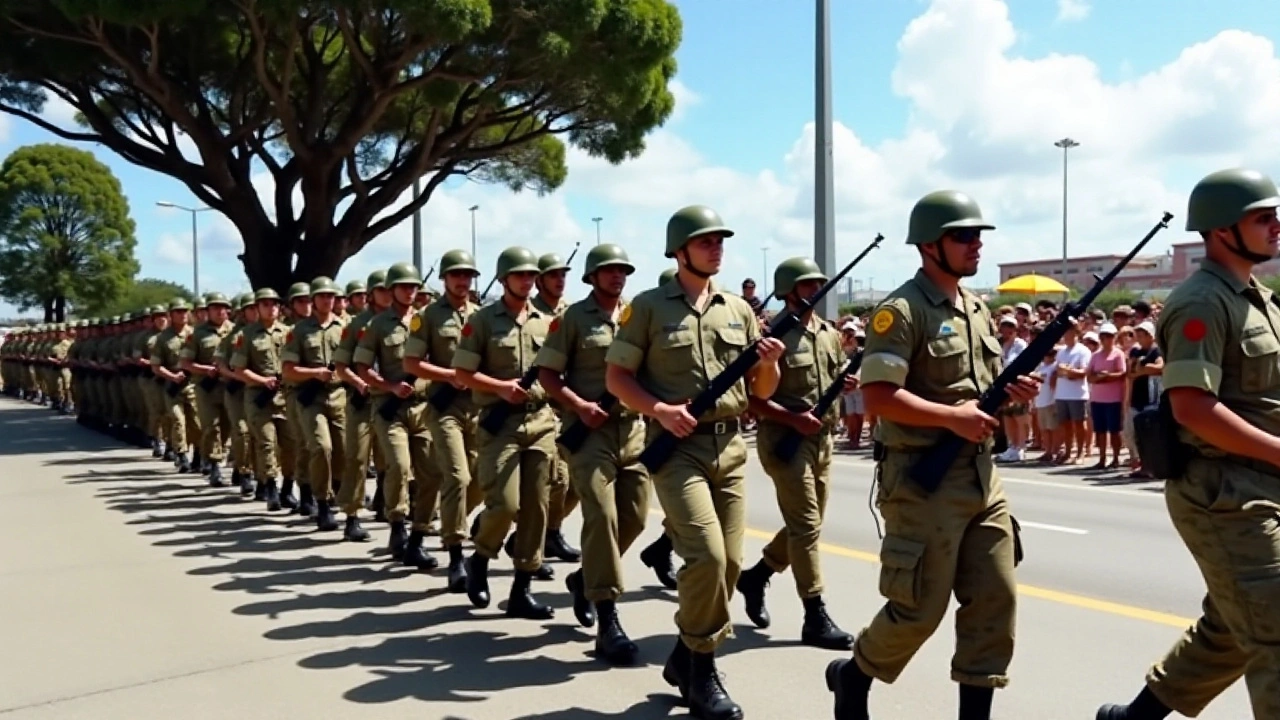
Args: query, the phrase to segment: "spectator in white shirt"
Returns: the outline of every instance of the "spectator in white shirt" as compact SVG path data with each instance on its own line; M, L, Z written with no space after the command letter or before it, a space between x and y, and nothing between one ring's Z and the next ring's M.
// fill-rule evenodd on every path
M1009 404L1000 413L1008 446L1005 452L994 458L1000 462L1018 462L1022 460L1030 432L1030 413L1027 404ZM1011 314L1002 316L998 322L998 330L1002 345L1002 364L1007 367L1027 346L1027 341L1018 336L1018 319Z
M1089 444L1088 432L1085 421L1089 390L1086 377L1092 354L1088 348L1077 340L1078 331L1074 328L1069 328L1063 338L1063 346L1057 354L1056 380L1054 392L1055 404L1063 440L1063 450L1055 460L1056 464L1075 464L1084 456Z

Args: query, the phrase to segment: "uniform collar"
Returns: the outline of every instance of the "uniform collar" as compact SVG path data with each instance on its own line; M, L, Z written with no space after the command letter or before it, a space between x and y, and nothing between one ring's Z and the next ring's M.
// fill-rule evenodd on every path
M1251 277L1249 283L1243 283L1235 276L1220 264L1206 257L1201 261L1201 270L1220 279L1224 283L1235 293L1239 294L1252 287L1257 287L1261 290L1266 289L1256 285Z
M518 318L511 313L509 308L501 298L493 304L497 314L504 315L511 317L513 321ZM530 319L542 316L543 311L539 310L532 300L526 303L527 310L526 319Z
M914 276L913 281L925 295L930 304L937 306L954 306L953 300L945 295L921 268ZM967 312L972 305L972 311L977 312L980 308L980 300L961 285L958 289L961 301L966 307Z
M687 297L682 285L674 279L661 286L667 297L673 299ZM714 280L710 280L708 284L708 290L711 295L712 302L724 302L725 298L723 290L716 284Z

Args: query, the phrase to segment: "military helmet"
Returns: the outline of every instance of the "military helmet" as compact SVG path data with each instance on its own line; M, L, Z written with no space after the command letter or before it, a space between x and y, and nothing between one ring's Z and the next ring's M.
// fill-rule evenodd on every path
M670 268L665 270L659 275L658 286L661 286L672 280L676 277L677 272L677 268Z
M200 310L207 309L207 304L205 298L198 296L196 299L192 309L195 310Z
M310 294L312 297L322 294L328 294L339 295L339 288L333 280L325 276L319 276L310 283Z
M167 314L167 310L166 306L160 305L154 305L149 310L149 314L152 316L163 315Z
M443 280L447 273L454 271L469 271L478 275L479 271L476 266L474 258L468 251L455 249L444 253L439 264L438 278Z
M669 258L674 257L676 252L693 239L707 234L718 233L731 238L735 233L725 226L720 216L712 209L699 205L692 205L679 210L668 220L665 256Z
M523 247L513 246L502 251L497 260L496 267L496 276L499 282L503 281L509 274L519 272L539 272L538 259L531 250Z
M538 271L540 275L559 270L570 270L569 265L565 263L557 253L548 253L538 257Z
M255 291L253 297L255 302L262 300L274 300L278 302L281 300L280 296L273 287L265 287Z
M364 282L357 280L353 280L347 283L345 290L347 297L357 294L367 293L366 286Z
M791 292L798 283L809 280L821 280L825 282L828 278L816 262L807 257L793 257L783 261L776 267L773 278L774 296L781 299Z
M252 293L243 293L236 296L234 306L237 310L242 310L246 307L253 304L254 300Z
M288 290L287 296L290 302L299 298L309 298L311 294L311 290L309 284L304 282L296 282L291 284Z
M182 298L175 298L169 303L168 308L169 311L184 310L190 310L191 308L187 301ZM118 316L114 321L119 322Z
M422 277L417 267L410 263L404 262L400 262L392 265L387 271L385 281L386 286L389 288L399 285L422 285Z
M943 190L929 193L918 201L913 208L910 216L907 245L924 245L936 242L949 230L966 228L971 229L992 230L996 227L985 221L978 205L974 199L962 192L951 190Z
M602 244L594 247L587 253L582 281L587 284L591 274L602 267L611 266L622 266L626 268L629 275L635 271L635 267L630 261L626 252L621 246L614 244Z
M1186 231L1205 232L1234 225L1248 212L1259 209L1280 207L1280 193L1272 179L1258 171L1240 168L1217 171L1200 180L1192 190L1188 203Z
M382 270L376 270L371 272L367 279L367 286L368 292L379 288L384 289L388 289L386 282L386 271Z
M224 294L220 292L210 292L205 297L205 301L206 307L210 307L214 305L222 305L229 308L233 305Z

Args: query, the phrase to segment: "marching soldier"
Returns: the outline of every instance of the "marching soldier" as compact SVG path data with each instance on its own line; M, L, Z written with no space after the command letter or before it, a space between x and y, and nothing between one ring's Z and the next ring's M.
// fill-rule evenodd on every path
M1160 448L1187 458L1180 475L1165 482L1166 503L1172 522L1197 563L1207 586L1202 616L1150 670L1140 694L1127 706L1104 705L1097 714L1098 720L1162 720L1174 711L1192 718L1243 675L1256 720L1280 718L1280 631L1275 603L1280 582L1280 532L1275 521L1280 500L1280 377L1276 367L1280 344L1280 313L1275 294L1253 276L1254 267L1276 258L1280 230L1280 192L1270 178L1253 170L1235 169L1210 173L1194 187L1189 198L1186 229L1201 234L1206 254L1199 268L1168 296L1157 325L1157 339L1164 358L1163 382L1182 450Z
M294 509L308 518L314 513L314 502L311 498L310 467L310 446L305 440L306 432L301 414L301 410L296 401L298 384L283 375L281 381L281 392L285 399L286 416L294 442L294 476L286 475L281 491L281 507ZM298 282L291 285L288 292L288 307L290 312L285 324L289 330L312 315L311 289L308 283ZM298 485L301 500L295 500L292 493L295 481Z
M164 379L152 370L151 362L157 351L159 339L169 327L170 321L166 306L156 305L150 309L151 329L143 333L139 348L135 348L133 355L142 371L139 375L144 405L148 408L148 419L145 428L153 440L153 457L158 457L167 462L173 462L176 458L174 449L175 443L167 407L167 397L163 391Z
M937 191L919 200L911 212L907 243L917 247L923 265L914 277L889 295L872 317L860 373L867 411L879 417L877 448L879 487L877 503L885 520L880 587L888 602L856 639L851 660L834 660L825 671L828 687L834 691L837 720L866 719L868 693L873 680L892 683L942 620L954 593L960 604L951 676L959 685L960 720L988 720L995 687L1004 687L1013 650L1016 598L1014 525L990 449L997 421L977 408L977 400L1000 372L1002 351L986 304L959 283L977 273L982 230L992 230L974 199L957 191ZM924 493L908 476L911 466L948 431L970 442L932 495ZM1038 382L1025 377L1008 387L1014 402L1026 402L1038 392Z
M322 276L314 279L310 285L313 314L297 323L288 335L281 357L285 379L298 387L295 397L302 426L302 438L309 446L309 470L310 488L302 487L301 514L306 517L316 514L318 529L322 531L336 530L338 526L332 507L334 478L340 477L344 456L346 396L340 380L334 372L333 358L341 339L343 324L334 311L338 288L330 278Z
M665 514L676 552L686 561L678 576L678 640L662 674L688 700L693 716L713 720L733 720L744 716L741 709L729 696L716 669L715 650L732 632L729 601L741 567L745 514L746 444L741 435L738 418L748 409L748 394L769 398L778 387L778 360L785 347L779 339L761 337L759 326L748 303L710 282L721 266L724 240L734 234L714 211L701 205L679 209L668 222L665 255L680 263L676 280L638 295L619 319L619 329L607 354L607 389L625 405L634 408L680 439L678 448L653 476L653 486ZM702 417L692 418L685 405L754 342L761 360Z
M185 300L176 299L169 304L169 326L157 337L151 360L152 369L165 383L162 391L169 420L171 446L179 472L184 474L198 471L188 455L188 447L199 442L200 428L196 413L194 391L188 376L180 367L180 356L181 350L191 330L187 324L190 308Z
M467 595L474 607L485 608L490 604L488 568L515 520L514 562L516 570L506 612L507 616L529 619L551 619L554 609L535 600L530 591L531 580L542 565L546 531L549 476L557 455L554 439L557 423L541 386L522 387L520 380L533 365L538 348L544 343L550 318L531 304L529 296L539 272L536 255L524 247L509 247L500 254L496 266L496 280L503 285L502 299L476 311L461 331L462 338L451 361L458 381L472 390L475 403L484 411L504 401L513 406L505 422L493 434L481 427L478 434L479 478L486 499L474 539L475 551L467 562Z
M349 323L350 319L364 311L366 307L368 295L366 284L359 280L353 280L347 283L345 290L347 299L344 315L344 321Z
M617 322L625 307L621 296L628 278L635 270L624 249L611 243L595 246L587 255L582 281L593 288L587 298L569 306L560 317L552 321L548 337L535 362L540 366L539 382L565 412L561 425L568 427L579 422L592 429L582 447L568 457L569 475L583 510L582 567L566 577L566 584L573 597L575 615L584 628L599 623L595 647L598 656L616 665L633 663L638 650L620 625L616 604L624 589L621 558L643 531L647 517L651 490L648 475L638 457L644 446L644 426L638 414L617 403L607 410L599 404L605 394L606 354L617 329Z
M246 421L255 440L256 477L263 485L261 496L270 512L284 507L280 492L281 479L294 477L295 439L286 417L285 400L281 391L281 354L288 330L280 317L280 296L273 288L262 288L253 293L259 316L258 322L248 325L235 340L229 364L237 379L249 386L244 391Z
M253 294L247 292L236 299L238 317L235 326L221 339L214 357L216 366L224 385L225 406L228 414L231 437L231 451L235 466L232 477L232 483L238 485L242 497L254 495L257 490L254 475L256 464L256 444L248 425L245 401L245 383L237 377L229 362L232 355L246 328L258 321L258 313Z
M195 379L195 396L202 434L201 443L201 455L208 463L208 484L213 487L224 486L221 466L225 452L224 440L230 433L225 391L216 362L217 350L234 326L229 319L231 304L222 293L214 292L205 296L206 321L196 326L190 334L181 352L182 369Z
M764 599L770 576L791 567L805 613L801 633L802 643L823 649L849 650L854 638L834 624L825 607L819 555L819 539L828 498L832 454L834 450L833 431L840 426L839 407L834 405L823 418L811 412L822 394L833 383L847 361L835 326L809 311L801 319L803 323L781 339L787 348L777 392L770 399L750 398L751 411L759 418L757 449L762 466L773 481L784 526L764 549L761 561L740 576L736 587L746 603L748 616L757 627L766 628L772 623ZM774 271L773 292L795 311L802 302L813 297L829 279L819 266L809 258L799 257L785 260ZM806 436L796 457L783 462L774 453L775 447L793 431ZM843 384L851 385L852 375Z
M438 494L441 518L441 539L449 558L447 587L450 593L465 593L467 580L462 544L468 537L466 519L482 498L480 486L475 482L477 415L470 390L460 387L451 364L464 327L478 307L469 301L469 289L479 272L470 253L453 249L443 255L439 264L439 278L443 286L441 297L423 309L411 322L411 335L405 346L404 370L415 377L432 382L427 397L434 397L436 392L447 392L446 386L454 388L457 396L442 411L429 402L426 411L431 440L434 471L418 477L419 486L417 511L429 519Z

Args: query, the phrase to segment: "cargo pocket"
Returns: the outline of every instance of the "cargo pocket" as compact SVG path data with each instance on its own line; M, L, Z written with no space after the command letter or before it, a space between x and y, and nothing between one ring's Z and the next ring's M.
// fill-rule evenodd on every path
M1272 575L1262 578L1236 581L1245 606L1243 609L1247 615L1251 639L1255 644L1270 645L1280 644L1280 612L1276 612L1280 605L1280 576Z
M883 540L880 555L881 567L879 592L887 599L908 608L917 608L920 595L921 571L920 565L926 544L898 536L888 535Z

